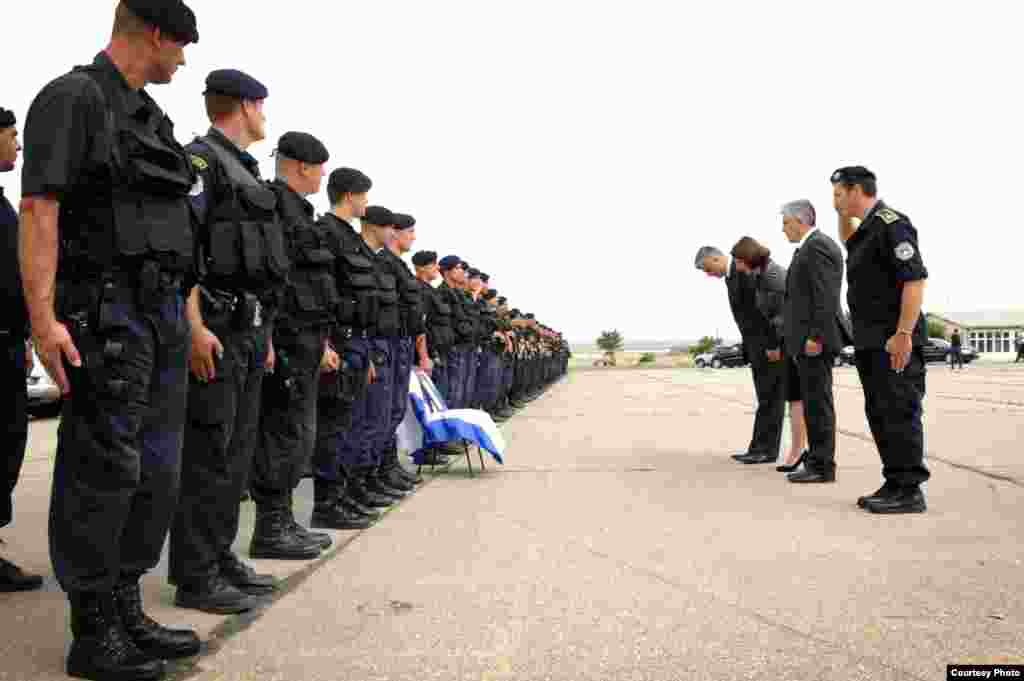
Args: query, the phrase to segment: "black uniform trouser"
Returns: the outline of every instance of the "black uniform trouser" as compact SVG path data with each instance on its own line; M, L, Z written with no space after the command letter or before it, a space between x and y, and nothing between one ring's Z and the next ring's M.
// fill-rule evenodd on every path
M139 305L135 289L113 284L100 295L99 286L64 287L57 302L61 320L67 323L67 313L82 313L90 317L88 328L67 324L84 363L77 369L63 362L72 390L65 403L59 429L49 520L50 552L55 574L63 589L69 592L108 592L121 577L135 578L157 566L178 496L183 431L186 407L189 328L181 292L168 290L154 295L146 310Z
M926 392L926 368L921 349L915 348L908 365L900 375L891 368L889 352L881 350L856 350L856 363L865 396L865 409L869 425L883 464L883 475L887 481L899 487L915 487L928 480L931 474L924 463L924 439L922 402Z
M786 367L785 361L775 362L760 361L751 367L756 394L758 402L752 439L747 452L777 457L781 446L781 442L785 409Z
M279 324L274 331L274 347L278 357L277 370L264 378L260 411L259 434L253 462L251 488L254 501L260 510L282 510L289 508L292 491L300 481L303 471L310 466L315 446L320 365L327 332L321 328L296 329ZM281 360L283 356L287 357L287 368Z
M0 468L0 528L7 526L13 520L13 508L12 497L25 457L28 429L26 373L26 340L19 334L0 336L0 416L4 419L2 448Z
M836 423L833 390L833 377L834 357L832 353L825 352L813 357L802 354L796 358L796 363L808 436L808 460L805 466L810 470L821 472L830 472L835 469Z
M188 413L182 460L181 492L178 510L170 533L169 575L178 585L215 576L223 559L229 555L238 531L241 494L248 483L258 434L257 429L268 337L266 326L245 331L212 329L224 347L224 357L216 362L215 380L203 384L191 374L189 378Z

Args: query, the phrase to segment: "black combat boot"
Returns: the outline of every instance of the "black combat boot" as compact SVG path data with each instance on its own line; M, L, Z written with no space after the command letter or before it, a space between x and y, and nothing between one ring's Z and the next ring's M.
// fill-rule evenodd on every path
M388 507L395 503L398 499L397 497L381 494L371 490L365 474L361 474L350 477L348 481L348 496L363 506L371 508L383 508Z
M382 477L379 469L376 469L365 477L365 483L368 490L384 496L389 496L398 501L408 496L409 492L392 486Z
M329 534L318 532L312 532L298 523L294 515L293 507L294 509L293 495L289 494L287 513L287 518L292 532L305 542L318 545L322 550L326 550L332 546L333 540Z
M289 512L281 508L258 508L253 535L250 547L250 556L254 558L285 560L306 560L317 558L321 551L319 542L313 543L305 541L292 531Z
M359 514L346 507L343 503L343 494L344 488L340 485L325 485L317 488L317 495L311 521L311 525L315 528L343 530L356 530L368 528L376 518Z
M166 660L190 657L199 653L200 641L196 633L190 630L171 629L162 626L146 615L142 607L141 591L138 579L121 581L115 588L113 595L124 630L139 649L152 658Z
M154 659L141 650L123 628L112 593L75 592L68 595L71 606L71 625L73 640L67 660L67 672L69 676L97 681L154 681L163 677L166 665L162 660Z
M278 579L272 575L257 573L255 569L242 561L231 550L223 551L219 558L220 576L239 591L251 596L259 596L268 594L278 590Z

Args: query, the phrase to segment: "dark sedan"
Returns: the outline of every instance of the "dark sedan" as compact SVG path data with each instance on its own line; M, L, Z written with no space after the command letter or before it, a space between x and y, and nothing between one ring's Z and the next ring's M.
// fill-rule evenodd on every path
M937 363L948 363L951 350L950 342L940 338L930 338L922 349L926 364ZM836 366L855 365L855 352L853 346L848 346L842 350L835 360ZM978 358L980 353L969 346L962 346L962 353L963 360L965 364L972 362Z
M711 368L734 367L741 367L747 365L748 361L742 343L737 345L719 346L712 351L712 357L710 363Z

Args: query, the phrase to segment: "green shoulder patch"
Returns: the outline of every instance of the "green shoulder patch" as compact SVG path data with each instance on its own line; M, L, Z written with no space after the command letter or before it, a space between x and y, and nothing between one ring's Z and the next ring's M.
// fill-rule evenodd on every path
M193 166L199 170L204 171L208 169L209 165L207 161L198 155L190 154L190 159Z
M878 217L888 225L890 225L900 220L900 216L894 211L888 208L883 208L877 212Z

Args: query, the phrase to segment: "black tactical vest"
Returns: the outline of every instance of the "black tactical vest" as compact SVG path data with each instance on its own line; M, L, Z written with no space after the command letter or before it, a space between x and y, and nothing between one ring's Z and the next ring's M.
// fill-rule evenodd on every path
M116 108L119 97L109 79L102 76L98 66L76 67L72 72L95 86L107 109L107 139L94 140L94 147L102 158L93 158L97 163L82 186L76 188L60 207L61 248L60 259L61 278L81 278L116 269L136 270L146 261L159 261L165 270L181 273L190 272L194 264L193 238L188 197L196 178L185 151L175 138L171 121L154 106L139 110L150 114L145 121Z
M210 206L207 214L206 237L208 241L206 259L207 281L212 287L230 290L261 291L283 285L287 278L290 266L281 225L277 215L277 196L266 184L254 176L231 151L225 149L217 139L209 136L197 139L216 156L228 180L228 197Z
M277 198L278 212L292 265L282 313L291 323L300 326L315 326L333 322L340 301L340 297L335 283L335 257L329 248L323 227L314 221L311 215L305 212L303 204L285 183L276 182L269 185Z
M381 337L397 337L400 331L398 299L395 276L387 271L379 256L372 253L359 234L347 224L332 215L327 215L318 224L328 231L329 243L335 255L335 277L340 299L337 309L337 322L343 335L352 334Z
M425 312L421 289L415 276L398 256L392 255L390 259L397 278L400 312L404 336L418 336L425 333L425 324L424 320Z
M467 342L475 345L479 344L482 333L482 319L481 310L470 294L467 292L463 292L463 304L466 316L469 323L469 333L465 334L464 339L460 342Z
M432 289L426 284L420 283L422 299L425 304L426 317L425 322L429 348L432 352L441 353L445 352L455 345L456 340L453 324L453 310L450 304L440 292Z

